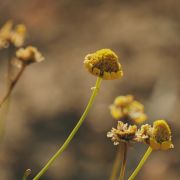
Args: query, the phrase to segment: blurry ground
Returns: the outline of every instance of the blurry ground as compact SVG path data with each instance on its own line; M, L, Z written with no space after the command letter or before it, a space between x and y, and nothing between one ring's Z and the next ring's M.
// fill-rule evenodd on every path
M137 1L127 1L78 0L74 1L66 0L30 0L0 0L0 25L10 18L17 23L25 23L29 33L28 44L36 45L43 53L47 60L42 63L30 66L20 81L14 92L8 119L6 133L0 148L0 180L20 180L25 169L31 168L33 174L30 179L35 175L64 141L74 126L83 111L91 93L90 88L95 84L95 78L86 72L82 64L84 56L88 53L103 48L111 48L119 55L123 66L124 76L122 80L110 81L103 81L102 87L94 105L87 119L69 147L62 157L55 162L42 179L47 180L103 180L108 179L111 169L116 149L106 137L106 132L112 127L113 121L109 113L108 107L117 95L134 94L137 99L144 103L151 123L154 119L165 118L171 125L175 149L167 152L154 152L137 178L139 180L147 179L168 180L180 180L180 143L178 139L180 135L180 108L179 79L180 55L179 51L180 43L180 13L179 9L180 1L176 0ZM145 146L135 146L130 149L127 170L127 178L137 164L146 148ZM4 63L7 51L0 51L1 65ZM1 73L0 81L4 81L5 75Z

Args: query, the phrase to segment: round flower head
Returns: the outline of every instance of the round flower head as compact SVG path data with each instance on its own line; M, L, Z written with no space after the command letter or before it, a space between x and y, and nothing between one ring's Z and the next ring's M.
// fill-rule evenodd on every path
M19 62L20 61L22 63L24 63L28 65L29 64L37 62L42 62L40 61L44 60L44 58L41 53L37 50L38 49L32 46L29 46L25 48L21 48L16 52L16 56Z
M157 150L167 150L174 147L174 145L172 143L171 131L169 126L166 122L165 120L156 120L153 124L152 136L150 138L150 145L152 149Z
M137 130L137 126L135 125L129 125L126 123L125 125L122 121L118 121L117 129L113 128L112 127L111 131L107 133L107 137L111 138L111 139L114 144L114 145L118 145L121 142L129 142L135 140L136 137L135 137Z
M90 73L96 76L100 77L105 80L112 80L121 78L123 76L123 72L120 64L118 60L118 57L112 50L108 49L102 49L95 52L96 53L89 54L86 56L84 62L85 66Z

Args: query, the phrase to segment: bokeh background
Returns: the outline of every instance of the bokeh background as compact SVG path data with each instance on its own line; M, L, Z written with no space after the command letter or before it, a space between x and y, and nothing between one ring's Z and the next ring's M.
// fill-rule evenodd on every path
M149 159L138 176L137 180L176 180L180 179L180 120L180 96L179 92L180 84L180 55L179 51L180 43L180 10L180 0L149 1L137 0L133 1L127 0L78 0L74 1L66 0L0 0L0 27L10 18L16 23L24 23L28 29L27 44L36 45L46 58L44 62L37 64L28 67L12 95L9 114L7 118L5 135L0 145L0 180L20 180L26 168L30 168L32 172L30 179L35 175L62 144L80 117L86 105L91 94L91 88L97 79L85 71L83 64L84 55L102 48L110 48L118 54L124 71L123 80L103 81L98 97L85 122L62 157L57 160L42 179L47 180L104 180L109 178L114 157L117 149L105 135L115 123L109 112L109 106L117 95L132 94L145 105L145 110L149 117L148 122L152 123L155 119L167 119L172 129L175 149L165 152L154 152ZM143 145L136 145L131 147L129 151L126 178L131 174L147 147ZM0 50L0 81L2 90L6 75L4 69L7 58L7 50ZM1 97L4 92L1 90Z

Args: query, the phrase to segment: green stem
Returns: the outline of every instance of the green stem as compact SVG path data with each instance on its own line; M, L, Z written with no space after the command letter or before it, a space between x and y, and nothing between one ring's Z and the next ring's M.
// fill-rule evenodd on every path
M94 101L100 87L102 78L98 77L96 83L95 88L94 86L92 94L90 98L87 106L79 121L68 137L64 143L60 148L47 163L43 168L33 179L34 180L38 180L48 169L53 162L63 153L68 146L71 141L78 130L82 124L88 113Z
M120 173L119 180L124 180L125 170L126 166L127 154L127 143L123 143L123 159Z
M121 159L122 155L121 156L122 152L122 144L119 144L119 146L117 150L116 156L114 161L111 173L109 180L115 180L117 175L118 169L119 171L120 164L122 157Z
M151 153L152 152L152 148L150 147L149 147L141 160L137 167L129 178L128 180L134 180L134 179L138 173L141 169L147 159Z

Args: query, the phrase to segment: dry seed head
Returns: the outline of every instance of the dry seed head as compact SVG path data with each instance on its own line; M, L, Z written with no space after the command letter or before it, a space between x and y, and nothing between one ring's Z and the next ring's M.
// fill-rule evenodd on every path
M96 53L89 54L86 56L84 62L85 66L90 73L96 76L100 77L105 80L112 80L121 78L123 76L123 72L120 64L118 60L118 57L112 50L108 49L102 49L95 52Z
M25 48L21 48L16 52L16 56L19 61L28 65L29 64L37 62L40 62L44 60L44 58L40 52L39 52L37 48L32 46L29 46Z
M137 130L137 126L135 125L129 125L126 123L125 125L122 121L118 121L117 129L113 128L112 127L111 131L107 133L107 137L111 139L114 144L114 145L118 145L121 142L125 142L130 143L128 142L134 141Z
M147 124L143 125L138 130L136 134L136 138L137 142L141 142L144 143L149 144L149 140L152 135L152 131L153 129L151 125Z

